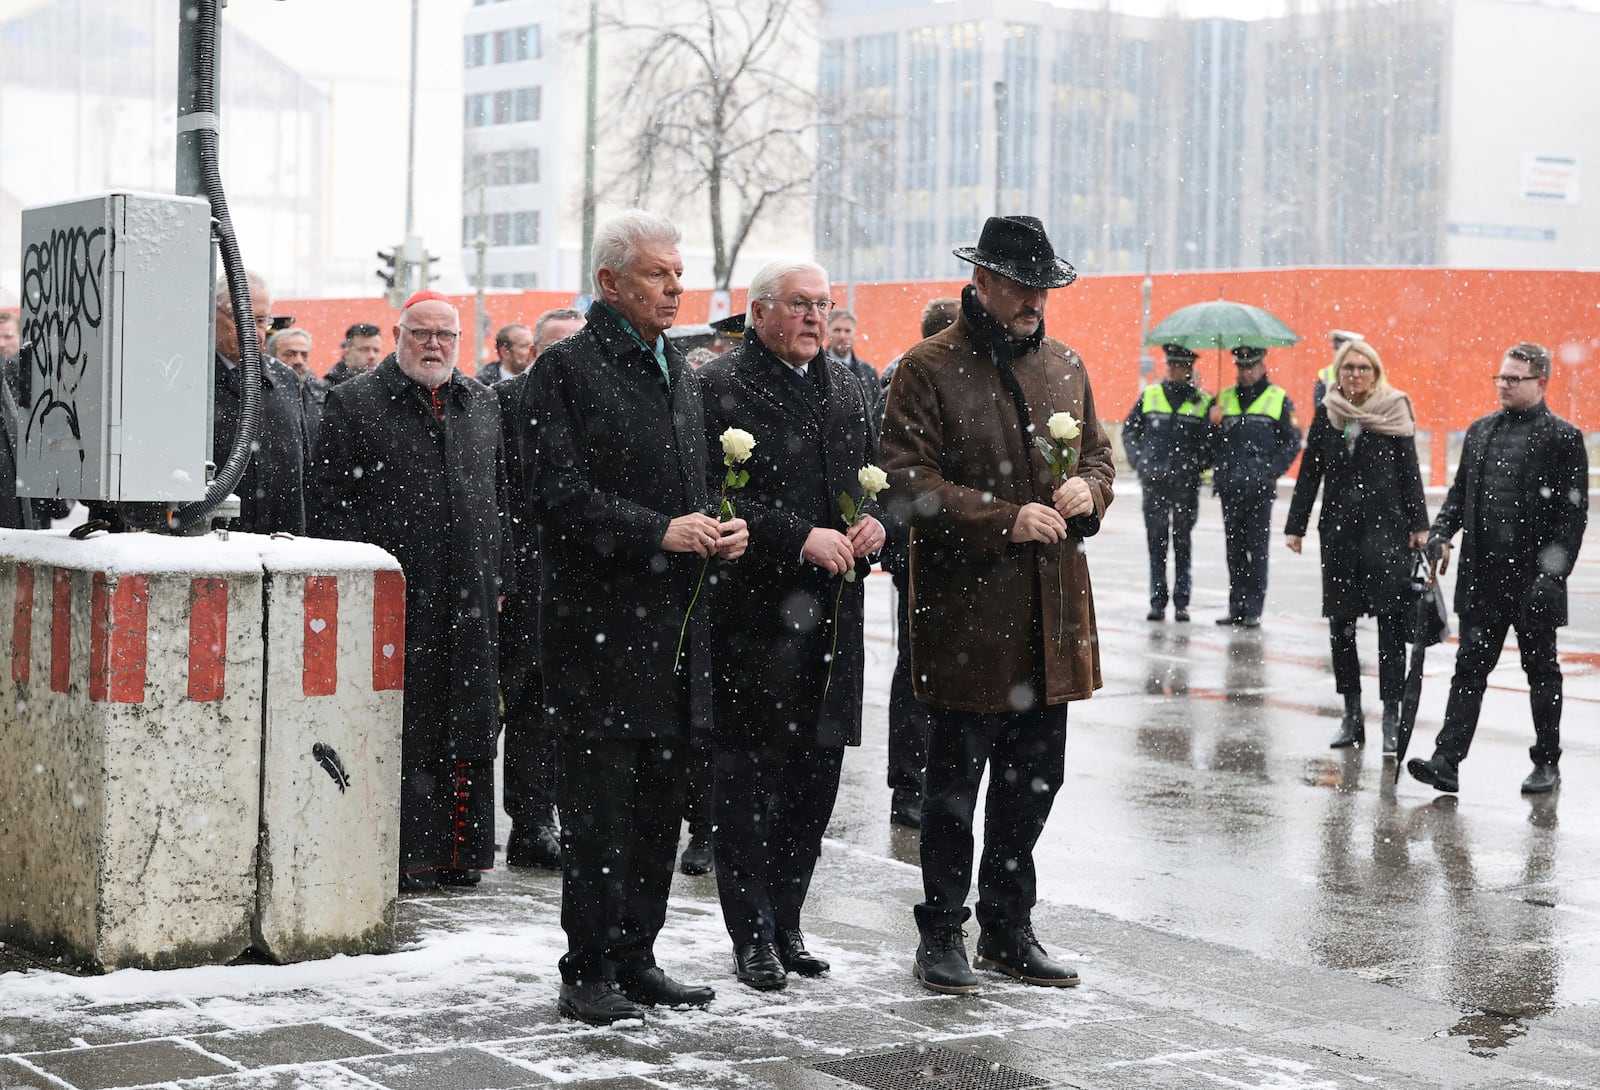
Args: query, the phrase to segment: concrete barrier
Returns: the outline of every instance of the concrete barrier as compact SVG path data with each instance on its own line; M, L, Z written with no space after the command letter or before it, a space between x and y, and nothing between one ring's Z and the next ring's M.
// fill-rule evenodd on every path
M104 971L131 966L155 968L226 962L260 941L279 960L382 947L390 940L397 863L400 691L376 688L371 619L328 639L281 588L296 580L327 579L340 606L339 584L349 584L346 616L353 618L376 583L398 580L397 562L371 546L232 535L230 540L127 534L76 541L57 533L0 531L0 624L10 621L5 666L0 667L0 937ZM303 744L299 723L312 733L339 723L328 745L355 764L345 795L359 799L360 819L311 795L312 772L333 788L320 762L287 754L263 766L268 732L288 748ZM282 662L306 662L367 655L367 684L337 686L311 711L289 699ZM305 799L297 834L292 810L263 815L262 800ZM352 842L334 854L314 845L340 837ZM344 884L324 880L327 866L346 868ZM356 856L365 860L357 879L348 877ZM332 911L327 903L342 896L351 902Z
M398 879L400 747L403 689L405 584L397 562L376 547L301 540L269 543L263 551L267 632L265 721L262 772L262 830L255 947L276 961L297 961L334 954L380 951L392 946Z

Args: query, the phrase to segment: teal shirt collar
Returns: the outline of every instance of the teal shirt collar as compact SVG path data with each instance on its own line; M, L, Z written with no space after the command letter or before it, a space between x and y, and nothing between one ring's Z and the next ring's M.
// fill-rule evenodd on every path
M670 373L666 357L664 335L658 335L654 345L647 343L628 319L618 310L602 299L595 301L607 310L634 341L653 356L661 370L664 378L670 387Z

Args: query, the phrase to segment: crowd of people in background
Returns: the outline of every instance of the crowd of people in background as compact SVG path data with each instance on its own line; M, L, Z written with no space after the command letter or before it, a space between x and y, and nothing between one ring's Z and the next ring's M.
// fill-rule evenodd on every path
M957 256L974 268L960 296L927 304L919 342L879 372L856 354L857 316L835 306L828 271L804 259L765 266L715 348L685 353L669 337L683 290L678 228L661 216L634 210L599 226L591 255L594 303L501 326L491 359L469 376L462 370L460 313L448 297L426 289L406 299L393 326L350 324L334 367L318 378L311 333L274 320L270 286L253 274L246 285L263 336L262 427L239 485L234 530L373 542L398 557L407 579L399 879L401 892L475 885L496 860L494 768L502 744L507 865L562 871L560 1014L598 1025L643 1017L649 1006L705 1007L715 989L670 978L654 960L684 820L690 827L683 872L715 872L737 982L763 992L831 971L802 933L802 913L848 747L862 741L864 578L876 563L893 576L899 637L889 707L890 821L921 830L915 977L931 991L964 995L982 986L974 966L1043 986L1075 986L1077 970L1048 954L1033 930L1034 849L1064 778L1067 707L1101 686L1096 619L1083 542L1097 533L1112 499L1112 442L1096 411L1088 365L1044 327L1045 298L1077 277L1032 216L993 217ZM1544 405L1551 353L1531 342L1507 349L1494 380L1502 408L1469 428L1459 470L1435 519L1428 521L1411 400L1389 382L1378 350L1357 333L1333 330L1283 534L1298 554L1320 491L1320 557L1334 684L1345 706L1333 747L1366 744L1356 622L1376 617L1383 752L1395 751L1415 569L1448 566L1452 539L1464 535L1456 598L1462 633L1444 724L1433 755L1407 765L1419 782L1456 792L1490 670L1514 628L1530 683L1535 739L1525 793L1559 785L1561 678L1555 643L1587 517L1587 462L1581 434ZM1271 514L1281 479L1303 448L1294 402L1268 375L1264 348L1234 348L1235 383L1212 394L1199 388L1193 350L1167 344L1164 379L1140 391L1121 436L1139 483L1149 551L1149 622L1189 622L1194 599L1192 536L1208 476L1221 503L1229 588L1221 626L1258 629L1265 606ZM0 313L0 526L36 528L53 512L15 495L17 320ZM224 464L238 431L244 372L232 300L222 284L215 298L214 462ZM976 962L964 943L976 862ZM981 844L973 826L978 789L988 774Z
M1493 380L1501 408L1468 427L1459 466L1438 514L1429 522L1416 444L1417 418L1411 399L1389 382L1379 352L1357 332L1330 330L1333 361L1317 373L1311 419L1284 529L1285 545L1298 555L1320 490L1318 523L1323 615L1329 620L1331 671L1344 708L1332 748L1364 747L1366 738L1357 628L1361 616L1376 620L1382 754L1389 758L1399 751L1407 673L1406 644L1423 638L1413 612L1425 570L1430 581L1448 569L1452 539L1463 534L1463 562L1454 593L1461 634L1445 719L1432 756L1406 762L1411 776L1443 792L1459 791L1459 766L1467 756L1487 680L1513 628L1529 685L1535 740L1523 794L1544 794L1559 786L1562 680L1556 631L1567 623L1567 581L1578 556L1587 519L1588 463L1581 432L1551 411L1543 398L1553 370L1552 354L1542 344L1518 343L1505 351ZM1238 382L1213 396L1197 387L1192 350L1168 343L1165 380L1143 389L1123 424L1124 449L1140 481L1150 564L1148 621L1163 622L1169 597L1168 542L1174 556L1170 595L1176 623L1190 621L1193 540L1203 478L1209 473L1222 509L1229 584L1228 610L1216 624L1259 628L1266 594L1271 511L1280 478L1302 449L1298 423L1288 394L1266 378L1264 348L1234 348Z

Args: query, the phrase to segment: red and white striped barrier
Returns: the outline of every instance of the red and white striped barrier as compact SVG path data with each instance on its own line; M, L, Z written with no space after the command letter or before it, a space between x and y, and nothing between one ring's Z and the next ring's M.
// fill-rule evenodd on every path
M10 617L9 669L0 672L0 936L101 968L179 966L227 961L264 939L268 955L284 961L388 943L396 888L400 712L403 673L404 583L394 559L372 546L233 535L227 540L127 534L76 541L57 533L0 531L0 619ZM387 860L387 884L341 904L318 875L318 821ZM311 750L274 759L274 742L297 745L306 731L349 762L347 787L338 789ZM302 788L340 797L299 823L272 805ZM287 657L298 665L290 681L275 665Z

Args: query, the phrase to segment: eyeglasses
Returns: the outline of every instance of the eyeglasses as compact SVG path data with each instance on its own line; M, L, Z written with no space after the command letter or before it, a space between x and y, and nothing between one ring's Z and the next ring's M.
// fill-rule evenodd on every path
M425 345L435 341L445 348L453 345L459 337L459 333L455 331L435 330L418 330L404 325L400 326L416 343Z
M1344 372L1363 374L1372 373L1374 369L1371 365L1367 364L1348 364L1341 365L1340 370Z
M820 315L825 317L835 306L834 302L828 298L813 300L802 298L795 298L781 301L794 316L803 316L813 309ZM766 300L773 301L773 296L763 296Z
M1514 389L1518 387L1521 383L1533 381L1539 381L1541 376L1522 376L1502 374L1498 374L1493 377L1494 384L1504 384Z

